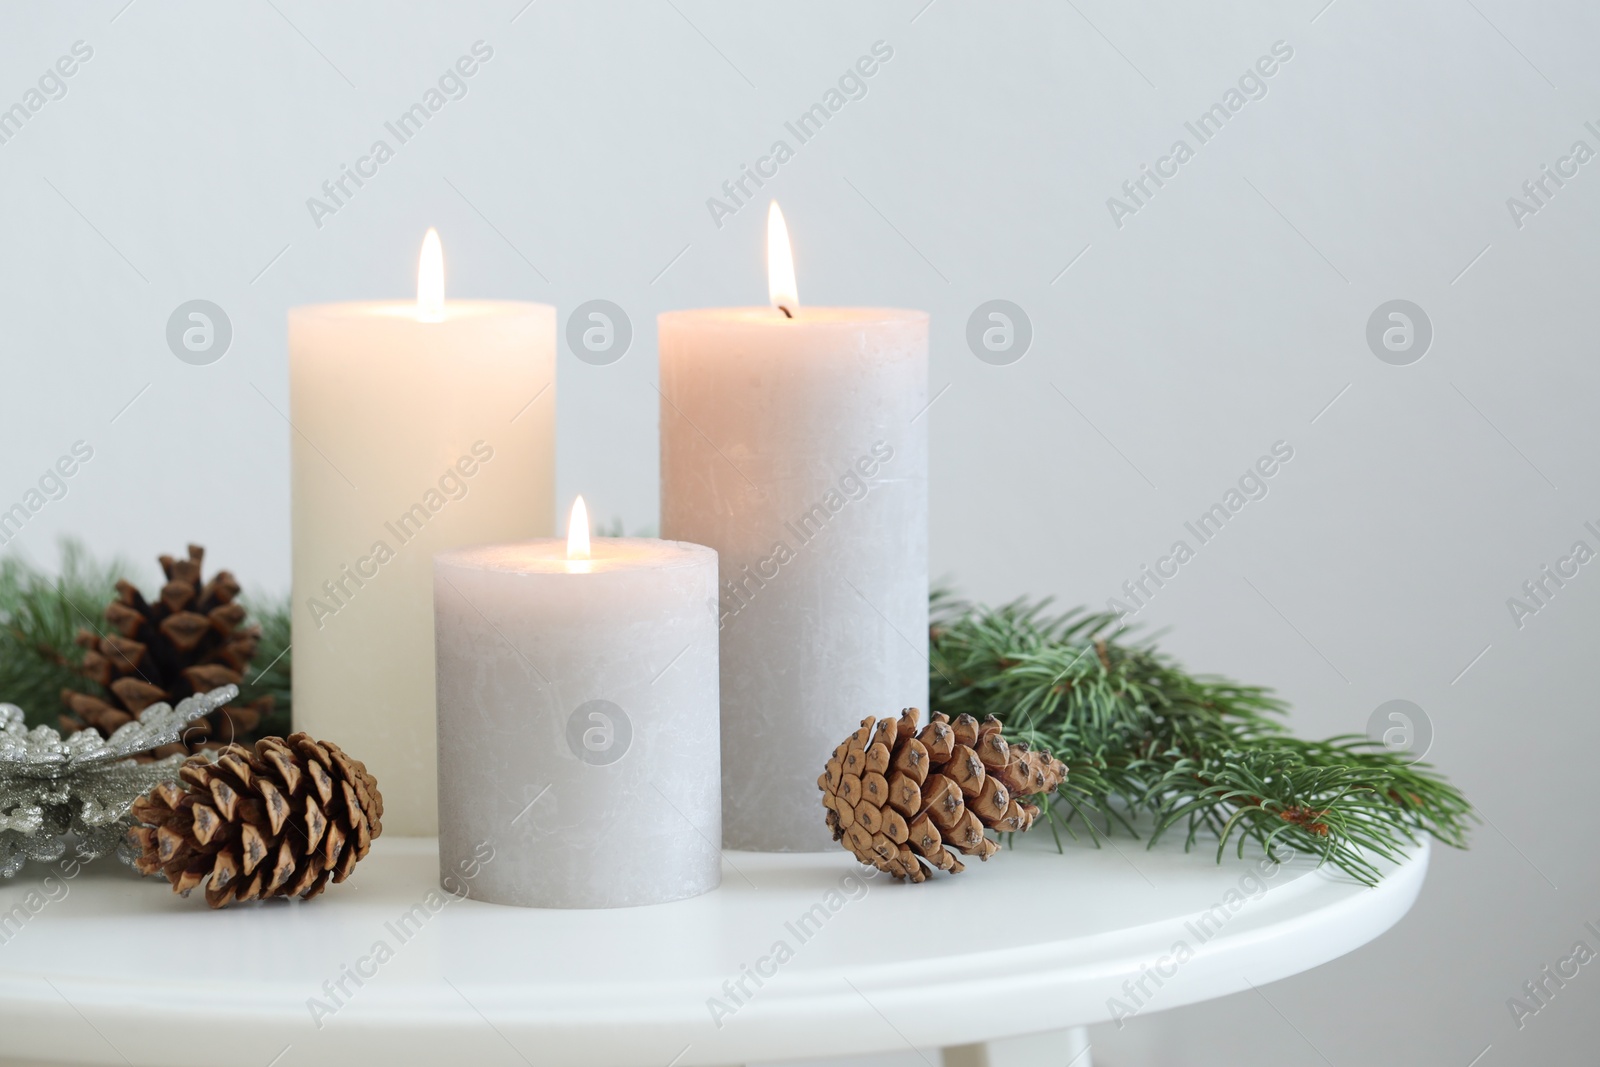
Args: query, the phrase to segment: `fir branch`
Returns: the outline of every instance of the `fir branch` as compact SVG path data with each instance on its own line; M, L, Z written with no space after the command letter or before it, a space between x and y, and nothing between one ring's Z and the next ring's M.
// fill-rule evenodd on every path
M1278 844L1314 854L1370 885L1379 878L1378 858L1394 858L1424 833L1455 847L1465 847L1471 808L1462 794L1424 763L1413 763L1362 736L1306 741L1291 736L1280 720L1287 706L1267 689L1187 673L1151 646L1117 643L1120 627L1116 617L1077 610L1052 615L1049 601L1019 601L993 609L972 606L935 591L930 641L933 705L948 714L996 715L1018 738L1051 750L1070 767L1067 781L1051 799L1052 824L1071 831L1080 823L1097 839L1119 826L1133 835L1141 818L1152 820L1151 844L1169 832L1183 833L1187 850L1204 837L1217 839L1218 860L1231 842L1241 852L1252 839L1270 854Z
M17 555L0 558L0 699L24 708L28 725L57 725L63 688L97 694L98 686L78 673L83 650L73 642L79 629L102 625L99 614L115 593L115 581L127 571L127 566L116 558L105 563L96 562L79 542L62 540L60 575L52 577Z
M240 702L246 704L262 696L271 696L274 702L272 712L264 716L255 732L261 736L285 736L291 731L292 697L291 677L292 669L290 601L286 596L277 598L249 595L241 598L250 612L250 621L261 626L261 637L256 654L241 686Z
M1454 847L1465 847L1471 808L1461 793L1424 763L1412 763L1363 736L1307 741L1291 736L1280 720L1287 706L1267 689L1187 673L1149 644L1120 644L1117 618L1078 610L1053 615L1049 601L1017 601L996 609L975 607L935 591L929 645L934 706L952 715L998 716L1015 738L1050 749L1070 767L1067 780L1050 801L1052 830L1086 828L1095 838L1148 823L1152 843L1168 832L1182 832L1187 849L1214 837L1219 860L1231 842L1241 854L1251 840L1270 853L1280 844L1314 854L1370 885L1380 877L1376 859L1395 857L1424 833ZM60 577L52 577L16 557L0 558L0 698L27 708L34 722L51 723L63 688L92 692L96 686L76 672L82 653L72 638L80 628L97 626L98 613L129 568L118 560L96 564L78 543L64 541ZM248 597L252 619L263 627L253 675L244 681L242 698L273 695L276 709L262 724L264 733L284 733L291 716L290 608L286 598Z
M104 697L99 685L77 673L83 651L73 640L80 629L104 630L103 609L115 597L117 579L126 578L140 584L138 571L119 558L97 562L78 541L62 539L59 574L53 576L16 554L0 558L0 700L24 708L28 725L58 725L63 688ZM260 624L263 633L251 669L241 687L241 703L266 695L274 696L274 711L263 719L259 731L263 736L288 734L290 726L291 696L290 616L288 598L244 596L251 622Z

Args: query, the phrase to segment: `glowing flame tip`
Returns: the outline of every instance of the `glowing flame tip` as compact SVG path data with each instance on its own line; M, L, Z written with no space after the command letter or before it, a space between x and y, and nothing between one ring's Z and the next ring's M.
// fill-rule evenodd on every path
M767 231L767 247L769 294L770 304L792 318L799 308L794 262L788 231L782 214L775 200L769 204Z
M586 506L580 494L575 500L571 512L567 545L567 558L575 560L586 560L590 558L590 538L589 523Z
M430 227L427 231L423 242L419 264L417 294L417 311L419 319L426 322L442 321L444 313L444 284L442 246L436 229Z

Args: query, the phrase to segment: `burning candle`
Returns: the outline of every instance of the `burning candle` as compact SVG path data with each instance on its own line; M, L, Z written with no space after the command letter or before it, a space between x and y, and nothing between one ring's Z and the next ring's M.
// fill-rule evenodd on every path
M800 303L787 229L775 203L768 212L769 307L667 312L659 316L662 535L711 546L719 553L724 842L731 848L796 852L834 847L821 819L815 777L834 746L865 716L926 704L928 692L927 314L916 310L806 307Z
M461 881L456 875L492 848L493 855L465 890L476 899L523 906L593 908L659 903L709 892L721 882L716 552L700 545L636 538L591 538L582 497L574 504L567 541L548 539L447 550L435 555L441 875L448 889Z
M443 256L437 233L430 229L423 243L415 301L328 304L295 308L289 314L292 470L294 717L296 728L349 745L384 783L386 830L403 834L432 834L437 827L431 554L443 547L551 534L554 526L555 309L546 305L518 302L444 300Z

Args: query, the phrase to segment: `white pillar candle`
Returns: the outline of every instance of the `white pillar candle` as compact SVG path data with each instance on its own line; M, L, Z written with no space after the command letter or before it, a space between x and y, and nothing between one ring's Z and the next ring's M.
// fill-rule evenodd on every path
M549 539L448 550L435 555L440 807L441 883L487 902L537 907L602 908L658 903L707 893L720 883L720 795L715 551L703 546L651 539L596 539L588 550L569 554L569 544ZM588 532L575 507L573 531ZM465 884L459 873L470 868L479 872Z
M367 302L298 307L289 313L292 468L294 719L296 728L347 746L384 784L386 830L403 834L432 835L437 827L431 554L442 547L551 534L554 527L554 440L555 312L550 306L520 302L444 301L437 237L429 232L417 302Z
M796 297L787 239L774 207L769 243L772 307L669 312L659 316L662 536L710 545L720 557L724 842L731 848L779 851L819 850L833 847L823 821L816 780L831 751L865 717L928 704L927 316L924 312L860 308L802 308Z

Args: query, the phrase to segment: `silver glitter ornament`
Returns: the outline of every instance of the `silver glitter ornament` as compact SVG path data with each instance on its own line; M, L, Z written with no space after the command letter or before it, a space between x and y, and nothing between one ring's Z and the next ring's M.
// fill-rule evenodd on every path
M0 703L0 877L13 877L29 859L50 863L64 856L71 838L76 858L87 861L114 850L128 863L133 855L122 848L133 820L128 812L134 800L159 782L175 779L184 755L141 764L129 758L178 739L189 724L210 714L238 696L237 686L227 685L182 700L175 708L162 702L145 708L138 720L124 724L107 739L94 730L77 731L64 740L57 731L43 725L27 730L20 707Z

